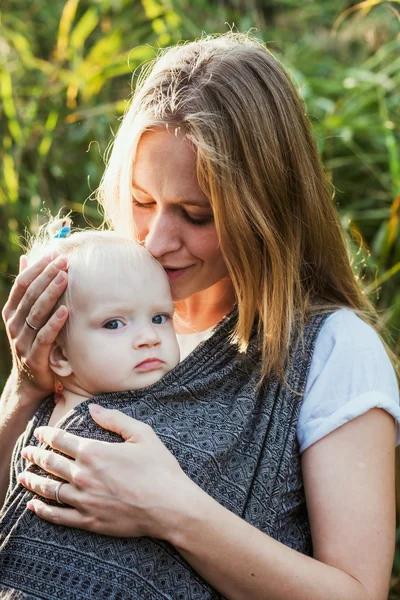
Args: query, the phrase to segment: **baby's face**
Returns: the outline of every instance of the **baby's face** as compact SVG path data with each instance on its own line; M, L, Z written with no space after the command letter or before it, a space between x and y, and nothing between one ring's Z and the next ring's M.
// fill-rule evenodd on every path
M75 277L71 291L73 303L70 309L70 321L65 350L72 369L71 382L92 396L100 393L143 388L153 384L179 363L179 349L173 326L173 307L168 280L149 259L131 268L110 264L93 273L85 273L84 277Z

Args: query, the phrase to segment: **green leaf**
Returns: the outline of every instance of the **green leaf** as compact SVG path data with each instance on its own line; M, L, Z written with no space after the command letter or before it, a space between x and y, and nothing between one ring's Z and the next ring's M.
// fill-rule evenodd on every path
M56 110L52 110L49 114L46 121L45 128L45 134L39 146L39 155L42 157L46 156L48 153L52 143L52 134L58 122L59 114Z
M74 28L71 34L70 39L70 46L76 50L81 50L83 47L88 37L97 26L99 22L100 16L95 8L89 8L80 19L77 24Z
M379 98L380 114L382 118L382 125L386 147L388 155L392 184L392 192L394 198L400 193L400 153L390 120L387 106L384 95L383 93L379 93Z
M18 121L12 93L12 82L10 73L4 70L0 72L0 96L3 102L4 112L8 119L8 128L15 142L18 144L22 142L22 132Z
M66 57L68 46L69 35L79 2L79 0L67 0L64 7L59 25L59 29L58 33L56 50L55 53L55 57L57 61L63 61Z
M85 61L86 63L99 64L105 59L114 59L115 55L119 50L121 46L121 36L120 32L116 31L100 39L91 49L87 55Z
M393 277L396 273L400 272L400 261L394 265L384 273L380 276L371 284L364 289L367 295L377 290L382 284L386 282Z
M3 174L5 186L7 191L8 197L11 203L15 203L18 198L18 190L19 186L18 177L13 157L10 152L5 152L2 157L3 169Z
M158 17L164 13L165 11L162 5L156 0L142 0L142 4L146 15L149 20L152 20Z

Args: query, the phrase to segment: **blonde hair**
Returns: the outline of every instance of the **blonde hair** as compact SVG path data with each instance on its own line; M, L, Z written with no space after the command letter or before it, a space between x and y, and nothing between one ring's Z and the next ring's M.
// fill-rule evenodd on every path
M32 264L47 254L53 258L61 254L67 258L68 264L68 284L66 290L58 300L53 312L63 304L69 308L73 307L74 298L80 287L83 279L87 273L97 273L102 271L105 265L113 265L117 268L132 271L137 265L146 264L146 268L152 267L168 282L167 276L161 266L141 244L134 240L114 231L89 229L81 230L76 230L71 233L67 231L65 237L58 237L64 228L71 229L71 221L68 217L61 219L56 217L40 228L38 234L29 238L26 253L28 264ZM69 319L57 338L57 342L61 343L68 339Z
M138 142L145 131L168 127L182 132L192 144L197 154L197 175L200 187L210 199L221 249L235 289L238 306L238 319L233 338L243 351L247 348L254 323L258 326L263 354L262 378L273 371L282 378L289 347L295 335L302 332L305 321L312 312L342 307L354 308L367 322L375 318L374 308L364 294L351 268L345 239L333 201L333 191L324 172L304 107L290 78L276 58L257 40L247 35L230 33L174 47L161 54L138 83L131 105L121 124L99 192L106 218L115 229L126 232L134 230L131 191L132 167Z

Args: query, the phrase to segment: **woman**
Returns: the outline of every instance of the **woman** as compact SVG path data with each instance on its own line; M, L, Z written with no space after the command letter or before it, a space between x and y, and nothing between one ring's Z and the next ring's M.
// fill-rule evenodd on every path
M60 429L38 428L37 437L66 456L30 445L22 456L66 482L60 488L55 481L26 471L20 482L41 497L62 502L70 506L49 506L30 494L29 508L50 523L107 535L137 538L138 552L128 554L138 568L148 560L153 598L238 598L383 600L387 595L394 545L394 464L395 420L400 420L395 375L380 340L365 321L374 313L352 273L339 223L302 104L289 79L275 59L258 42L239 35L227 35L170 49L141 83L119 131L101 189L101 200L112 226L127 233L134 231L168 274L179 320L176 324L186 359L142 400L135 396L128 415L103 409L101 398L89 409L96 424L125 438L124 445L84 440ZM0 438L5 482L11 446L53 384L48 368L48 350L68 315L64 307L48 318L67 282L63 257L21 270L4 311L16 365L3 395L3 425ZM148 537L155 538L155 546L139 544ZM143 598L134 586L129 597Z

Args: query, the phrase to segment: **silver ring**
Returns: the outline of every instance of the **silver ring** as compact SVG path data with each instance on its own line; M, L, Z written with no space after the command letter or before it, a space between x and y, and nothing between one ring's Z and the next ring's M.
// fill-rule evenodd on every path
M33 326L29 321L27 317L26 316L25 321L27 326L31 329L35 331L39 330L41 328Z
M61 486L66 482L59 482L56 487L55 490L55 499L58 504L63 504L59 497L59 493Z

